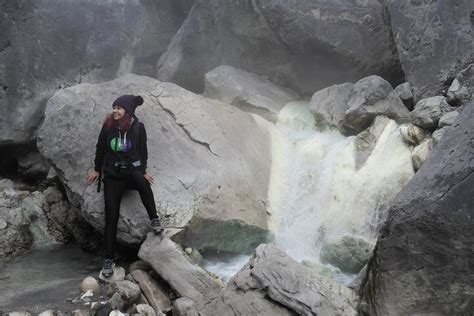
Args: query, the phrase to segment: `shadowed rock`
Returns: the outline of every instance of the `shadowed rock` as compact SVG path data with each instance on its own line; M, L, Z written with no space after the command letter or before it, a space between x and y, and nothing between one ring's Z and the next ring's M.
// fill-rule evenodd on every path
M382 230L374 252L374 257L369 263L369 274L364 289L364 298L369 306L367 311L371 315L445 314L445 315L468 314L474 310L474 297L470 288L474 285L472 239L473 224L472 216L474 177L474 103L465 105L453 126L449 127L418 172L392 203L387 220Z

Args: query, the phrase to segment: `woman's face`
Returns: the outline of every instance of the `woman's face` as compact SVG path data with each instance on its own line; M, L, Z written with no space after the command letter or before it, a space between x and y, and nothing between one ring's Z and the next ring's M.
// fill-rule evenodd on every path
M121 107L116 105L117 106L113 106L113 111L112 113L114 120L118 120L124 117L125 113L125 109Z

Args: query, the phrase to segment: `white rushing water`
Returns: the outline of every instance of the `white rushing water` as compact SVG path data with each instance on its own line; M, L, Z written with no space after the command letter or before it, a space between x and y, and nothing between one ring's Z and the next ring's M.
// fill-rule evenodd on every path
M377 230L384 219L388 208L388 204L410 179L413 174L410 149L401 140L398 126L393 120L387 123L366 162L357 171L355 157L356 147L354 143L355 137L345 137L336 130L319 130L309 109L307 102L293 102L288 104L281 110L276 127L273 133L272 154L272 168L269 192L269 200L271 208L270 226L276 237L274 243L298 261L307 260L318 263L322 243L340 240L344 236L352 236L374 244L377 237Z
M318 127L309 108L308 102L290 102L280 112L276 126L255 116L263 128L268 128L272 135L272 167L268 195L270 208L269 227L275 235L274 243L293 258L317 269L321 273L336 279L343 283L349 283L355 275L340 272L338 268L328 265L321 265L319 255L323 244L340 241L343 236L350 236L366 242L372 247L375 243L380 225L384 221L390 202L412 177L414 173L412 165L411 152L401 139L399 127L394 121L386 119L378 128L381 132L364 164L357 166L356 155L360 153L361 146L357 146L355 136L345 137L339 131L325 127ZM224 258L208 258L205 262L206 269L215 273L226 281L248 261L248 256L237 255ZM365 141L359 139L359 144Z

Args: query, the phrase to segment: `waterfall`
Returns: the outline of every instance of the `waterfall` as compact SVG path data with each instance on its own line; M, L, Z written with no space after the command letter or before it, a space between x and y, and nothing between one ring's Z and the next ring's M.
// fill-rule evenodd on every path
M271 177L268 195L270 206L269 226L275 235L275 244L298 261L307 260L318 263L322 245L340 240L347 235L372 245L376 242L379 225L384 221L389 203L410 179L413 175L410 150L401 139L398 126L394 121L386 119L386 123L372 150L362 166L357 166L356 159L358 148L356 144L357 136L345 137L336 130L327 127L317 126L307 102L291 102L280 111L277 124L272 130L272 164Z

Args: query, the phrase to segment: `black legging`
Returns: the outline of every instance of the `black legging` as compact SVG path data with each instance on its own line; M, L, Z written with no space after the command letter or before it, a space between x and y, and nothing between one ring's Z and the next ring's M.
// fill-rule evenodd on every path
M126 189L133 189L139 192L142 202L148 213L150 220L158 217L157 215L153 192L148 181L144 177L143 173L139 171L134 171L128 178L122 179L104 177L105 218L104 240L105 246L105 258L109 259L113 259L114 246L115 242L119 217L120 205L122 197Z

